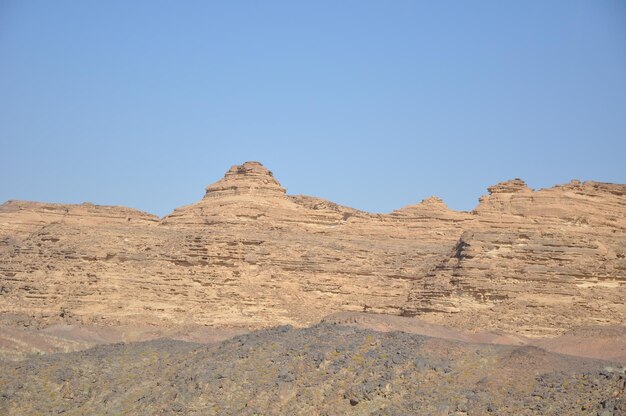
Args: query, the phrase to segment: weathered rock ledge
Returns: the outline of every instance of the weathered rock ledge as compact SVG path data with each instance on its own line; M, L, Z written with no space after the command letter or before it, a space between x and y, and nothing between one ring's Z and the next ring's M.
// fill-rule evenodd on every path
M360 311L419 317L427 321L473 331L498 329L526 336L557 335L579 325L625 325L626 315L626 185L573 181L569 184L533 191L519 178L492 186L472 213L451 210L436 196L388 214L371 214L309 196L290 196L268 170L257 162L249 162L231 168L221 180L208 187L205 197L197 203L179 208L163 219L128 208L10 201L0 206L0 318L24 326L44 326L59 322L114 325L138 323L165 326L189 324L217 327L258 328L281 324L306 325L336 311Z

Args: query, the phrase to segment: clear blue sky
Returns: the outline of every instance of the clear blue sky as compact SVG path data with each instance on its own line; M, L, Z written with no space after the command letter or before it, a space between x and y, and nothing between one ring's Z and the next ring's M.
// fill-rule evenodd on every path
M315 195L364 210L386 212L436 194L454 209L473 209L488 185L519 176L536 189L577 179L626 183L626 1L306 1L0 1L0 202L10 199L125 205L161 215L202 198L205 186L221 178L231 165L257 159L271 169L289 193Z

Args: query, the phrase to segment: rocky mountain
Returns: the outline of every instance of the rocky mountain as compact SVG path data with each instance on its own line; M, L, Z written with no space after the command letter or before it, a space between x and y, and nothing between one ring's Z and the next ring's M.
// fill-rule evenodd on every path
M163 218L123 207L9 201L0 206L0 320L10 328L45 328L53 325L146 326L169 328L193 325L211 328L254 329L287 324L301 327L315 323L328 314L341 311L368 312L418 318L425 321L470 331L497 330L528 337L555 336L582 325L625 325L626 316L626 185L573 181L569 184L533 191L519 178L492 186L473 212L453 211L435 196L388 214L371 214L314 197L289 195L272 174L257 161L232 167L220 181L208 187L202 201L180 208Z

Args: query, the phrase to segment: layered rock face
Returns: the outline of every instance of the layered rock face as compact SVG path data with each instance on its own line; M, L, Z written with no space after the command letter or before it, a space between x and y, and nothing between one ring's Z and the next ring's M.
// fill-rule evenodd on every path
M10 202L0 206L0 310L6 322L42 327L53 322L119 324L138 322L166 326L189 324L254 328L283 324L306 325L336 311L361 311L411 316L468 329L501 329L530 336L556 334L581 324L624 324L626 313L626 186L591 182L575 183L534 192L519 179L495 185L473 213L452 211L437 197L387 214L371 214L310 196L289 196L271 173L257 161L230 168L223 179L208 187L204 198L161 219L128 208Z
M574 181L567 185L536 191L531 190L519 179L489 187L490 195L482 198L471 223L467 224L448 259L429 272L423 284L412 293L408 310L433 312L434 320L465 328L492 327L520 333L549 335L582 324L600 324L623 323L626 318L626 186Z

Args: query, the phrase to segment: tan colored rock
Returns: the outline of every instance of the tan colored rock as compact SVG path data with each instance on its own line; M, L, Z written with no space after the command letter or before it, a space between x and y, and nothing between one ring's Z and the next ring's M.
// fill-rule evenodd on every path
M534 192L518 179L493 186L474 212L454 212L435 196L388 214L371 214L309 196L290 196L270 172L258 162L249 162L231 168L221 180L209 186L202 201L177 209L162 219L129 208L13 202L0 205L0 316L8 323L37 327L55 323L101 325L156 325L164 328L185 325L256 328L288 323L303 326L337 311L361 311L420 317L427 321L472 330L503 330L527 336L555 335L581 324L624 324L626 285L626 186L580 181Z
M623 324L626 318L626 186L574 181L567 185L532 192L519 179L490 187L491 195L482 198L475 212L474 221L468 225L446 261L430 272L423 288L417 287L410 297L408 310L418 314L422 311L433 312L431 319L464 328L497 328L529 335L553 335L580 324Z

